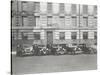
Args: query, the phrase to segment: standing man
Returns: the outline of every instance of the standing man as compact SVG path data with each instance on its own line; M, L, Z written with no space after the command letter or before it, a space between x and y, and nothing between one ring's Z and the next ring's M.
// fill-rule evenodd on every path
M37 43L35 46L35 54L38 55L39 55L39 49Z
M21 56L23 48L22 49L22 45L18 44L17 47L17 56Z

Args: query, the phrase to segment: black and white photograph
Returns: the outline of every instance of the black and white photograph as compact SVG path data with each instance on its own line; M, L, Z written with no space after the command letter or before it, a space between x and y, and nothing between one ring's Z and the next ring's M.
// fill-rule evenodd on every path
M67 3L61 2L63 3L38 1L11 0L10 2L11 6L11 54L11 74L14 75L34 74L46 73L59 72L65 72L80 71L93 70L97 70L97 52L98 54L97 45L98 45L97 41L97 32L98 34L97 27L97 14L98 7L97 5L79 4Z

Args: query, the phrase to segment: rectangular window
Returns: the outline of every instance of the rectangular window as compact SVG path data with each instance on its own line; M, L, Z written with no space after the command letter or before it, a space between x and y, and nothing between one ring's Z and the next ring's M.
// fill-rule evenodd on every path
M28 38L28 34L23 32L21 33L22 39L23 40L27 40Z
M15 36L16 36L14 32L11 32L11 40L15 40Z
M27 11L28 7L27 9L27 2L26 1L22 1L22 11Z
M34 40L40 40L40 32L34 32Z
M22 26L28 26L28 17L24 16L22 18Z
M72 26L77 26L77 18L76 17L72 17Z
M94 15L97 15L97 6L95 4L94 9Z
M59 36L60 38L60 40L65 40L65 32L60 32Z
M60 23L63 27L65 24L65 17L64 16L60 16Z
M35 16L36 20L36 25L34 26L39 26L40 24L40 16Z
M94 26L97 26L97 17L94 17Z
M40 11L40 2L34 2L35 10L35 12L39 13Z
M77 39L77 32L71 32L71 39Z
M64 9L65 11L64 7L64 3L60 3L59 8L60 10L59 11L60 13L64 13L65 12Z
M52 26L52 16L48 16L47 19L47 24L48 26Z
M48 2L50 3L47 3L47 11L48 13L52 13L52 3Z
M72 14L76 14L77 9L76 8L76 4L72 4L71 8Z
M88 14L88 5L83 5L83 14Z
M83 32L83 39L88 39L88 32Z
M97 32L94 32L94 39L97 39Z
M88 17L83 17L83 26L87 27L88 25Z

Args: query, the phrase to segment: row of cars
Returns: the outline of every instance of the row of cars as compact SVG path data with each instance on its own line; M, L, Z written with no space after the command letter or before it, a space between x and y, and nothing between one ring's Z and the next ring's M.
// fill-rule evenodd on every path
M78 54L84 54L82 53L87 54L93 54L97 53L97 47L94 45L87 47L86 44L81 44L74 46L68 46L64 44L56 45L52 45L48 47L46 46L40 45L34 45L30 46L30 45L25 44L23 45L19 45L21 46L17 47L17 56L33 55L56 55L71 54L73 55ZM35 46L36 48L33 47Z

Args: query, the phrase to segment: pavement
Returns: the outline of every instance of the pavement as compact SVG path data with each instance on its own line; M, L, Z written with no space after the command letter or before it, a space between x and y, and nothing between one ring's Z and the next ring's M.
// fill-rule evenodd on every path
M29 56L21 57L17 57L14 55L12 55L12 69L13 75L28 74L43 73L57 72L61 72L76 71L91 70L96 70L97 68L97 55L95 54L82 54L78 55L60 55L56 56L52 55L46 56Z

